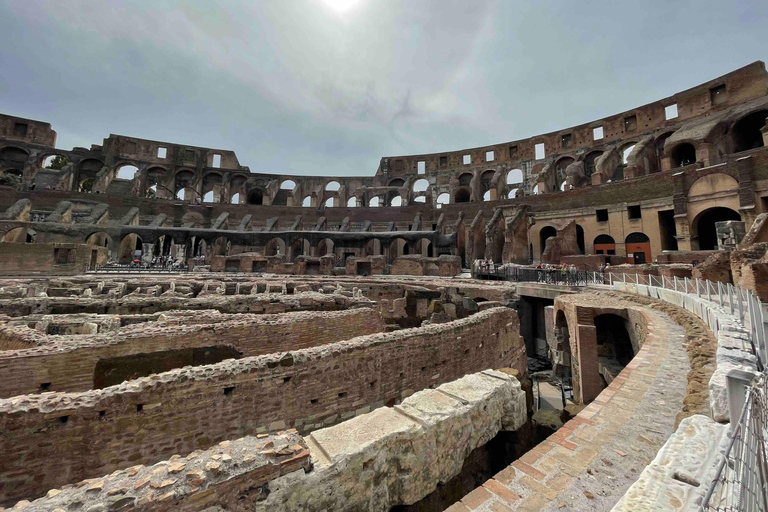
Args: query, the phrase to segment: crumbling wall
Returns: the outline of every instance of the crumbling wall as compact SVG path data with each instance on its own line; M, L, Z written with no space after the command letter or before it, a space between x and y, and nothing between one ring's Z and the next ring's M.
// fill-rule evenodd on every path
M117 386L75 394L48 393L0 400L0 431L14 431L14 436L0 438L0 451L5 455L0 477L4 484L2 501L34 495L44 488L51 488L138 464L151 464L177 453L183 455L231 438L295 427L304 433L336 423L388 403L392 404L417 391L490 367L511 367L525 375L526 358L517 315L512 309L503 307L483 311L453 322L360 337L350 340L306 349L228 361L209 366L189 367L131 381Z
M553 263L559 263L563 256L577 255L582 253L577 242L577 226L575 221L571 221L565 227L557 230L557 235L546 240L546 245L541 257L542 262Z

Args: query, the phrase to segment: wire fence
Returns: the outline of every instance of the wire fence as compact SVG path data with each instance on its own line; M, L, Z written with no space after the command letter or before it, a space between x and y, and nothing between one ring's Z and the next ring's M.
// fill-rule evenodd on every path
M709 512L745 512L768 511L768 488L766 484L768 473L768 455L765 442L768 423L768 388L766 377L764 373L747 389L744 404L739 419L731 428L729 443L717 467L715 479L711 484L699 510Z

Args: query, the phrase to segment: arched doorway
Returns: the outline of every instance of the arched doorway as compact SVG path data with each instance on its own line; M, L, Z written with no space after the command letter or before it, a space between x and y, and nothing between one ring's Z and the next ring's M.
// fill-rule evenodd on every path
M696 150L692 143L681 143L674 147L671 152L672 168L687 166L696 162Z
M642 264L650 261L651 254L650 241L648 237L643 233L639 232L635 232L629 234L625 239L625 245L627 257L633 258L634 264Z
M425 238L421 238L417 243L415 253L427 257L433 257L433 246L430 240Z
M248 193L247 200L247 204L252 205L263 205L263 191L259 189L253 189Z
M594 240L593 245L595 255L596 254L615 255L615 240L610 235L602 234L597 236Z
M317 246L317 256L328 256L334 254L334 242L329 238L325 238L320 241Z
M466 189L463 188L456 191L454 198L454 203L465 203L470 202L470 192Z
M32 243L34 240L33 236L29 233L26 228L22 227L18 227L10 230L4 234L0 242L21 243Z
M284 241L280 238L273 238L265 245L264 252L264 256L271 256L286 255L286 245Z
M585 253L585 237L584 230L581 225L576 224L576 233L577 245L581 254L584 255Z
M302 237L294 242L291 246L290 255L290 261L295 261L298 256L310 256L310 242Z
M715 207L705 210L697 215L692 224L692 231L698 242L698 250L714 250L718 249L718 241L715 223L730 220L740 221L741 217L739 213L729 208L723 207Z
M546 246L546 240L557 235L557 230L552 226L546 226L541 229L539 234L540 246L540 255L543 254Z

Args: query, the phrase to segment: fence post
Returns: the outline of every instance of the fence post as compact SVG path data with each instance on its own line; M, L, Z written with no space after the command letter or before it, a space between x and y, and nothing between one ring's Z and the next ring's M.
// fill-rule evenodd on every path
M612 274L613 273L609 272L609 284L612 288Z
M742 294L741 293L741 289L737 287L735 287L736 292L737 296L737 304L740 318L742 325L744 324L744 320L745 316L744 311Z
M695 278L696 289L696 293L697 297L700 297L700 280L699 278Z
M730 308L730 314L734 314L734 305L733 300L732 285L729 283L727 283L726 287L728 295L728 299Z
M673 279L674 291L678 292L678 280L677 276L673 276Z
M665 276L662 273L662 277L661 281L662 285L661 284L662 289L666 288Z
M721 307L724 307L723 298L722 282L718 281L718 302Z
M626 274L624 273L622 273L622 279L623 283L626 283Z
M709 280L705 280L705 282L707 289L707 299L710 303L711 301L711 283Z

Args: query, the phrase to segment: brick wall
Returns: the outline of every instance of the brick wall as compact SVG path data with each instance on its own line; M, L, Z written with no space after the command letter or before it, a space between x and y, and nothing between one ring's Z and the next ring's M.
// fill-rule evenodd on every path
M335 423L384 404L392 403L421 389L441 384L487 368L512 367L525 374L526 358L516 313L508 308L495 308L453 322L355 338L351 340L295 351L224 362L215 365L183 368L107 388L75 394L44 393L0 401L0 431L13 431L15 435L0 437L0 451L4 454L0 480L0 501L7 503L21 497L33 496L44 490L138 464L149 464L168 457L210 447L219 441L293 426L304 432Z
M375 309L361 308L339 312L298 312L279 315L226 315L227 322L195 324L195 320L190 320L187 325L175 325L162 322L158 323L139 324L125 328L117 334L78 336L36 336L38 346L1 354L0 359L0 374L7 377L0 379L0 398L39 392L42 383L47 383L46 389L53 391L85 391L93 388L94 370L98 361L115 357L185 348L224 346L232 347L246 357L306 348L384 331L385 323Z

